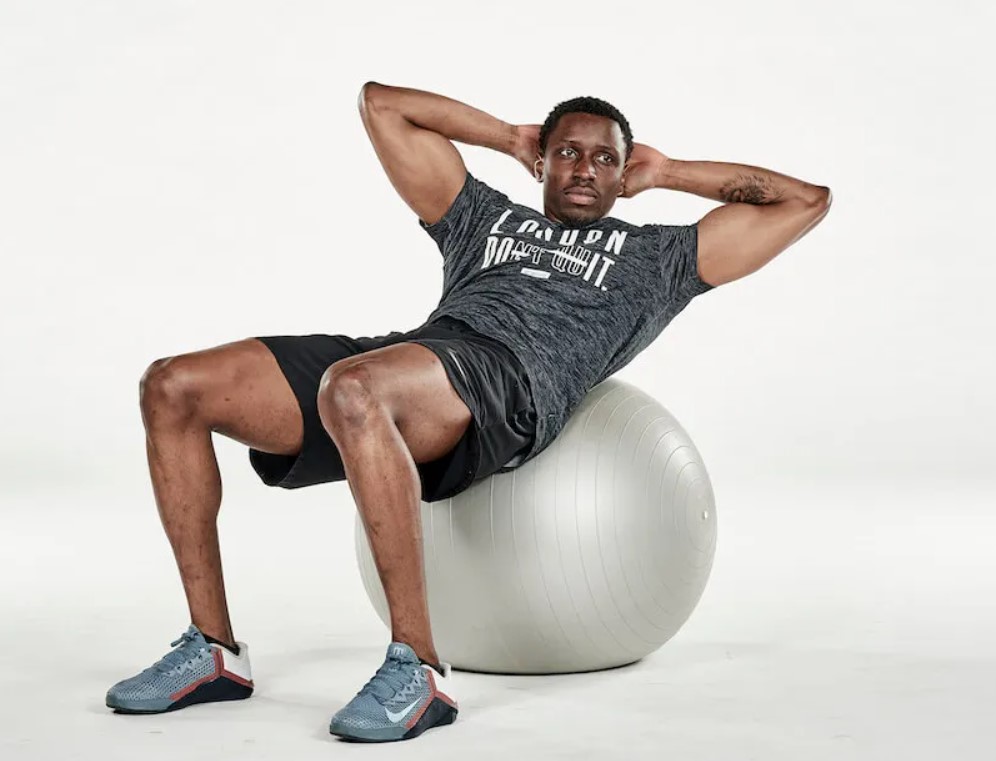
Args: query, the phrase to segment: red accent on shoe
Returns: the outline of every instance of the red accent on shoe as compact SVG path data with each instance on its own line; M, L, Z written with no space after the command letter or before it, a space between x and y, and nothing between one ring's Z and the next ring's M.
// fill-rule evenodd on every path
M456 701L438 690L435 680L433 669L430 667L425 670L427 675L430 688L430 693L423 705L418 711L416 711L405 725L407 729L412 729L418 722L432 704L434 699L438 698L455 709L458 708Z
M216 648L212 648L212 656L214 663L214 672L208 675L180 690L170 696L171 700L175 702L188 694L201 685L214 680L223 673L223 656Z

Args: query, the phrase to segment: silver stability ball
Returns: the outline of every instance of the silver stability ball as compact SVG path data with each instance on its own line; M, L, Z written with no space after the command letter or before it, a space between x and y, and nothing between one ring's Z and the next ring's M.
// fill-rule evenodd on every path
M611 377L590 391L556 440L542 453L516 470L482 479L454 498L421 505L427 590L433 636L440 658L463 670L511 674L547 674L601 670L637 661L667 642L688 619L703 592L713 563L717 529L713 492L704 464L687 433L659 402L630 384ZM359 515L354 534L363 584L381 620L390 627L389 610Z

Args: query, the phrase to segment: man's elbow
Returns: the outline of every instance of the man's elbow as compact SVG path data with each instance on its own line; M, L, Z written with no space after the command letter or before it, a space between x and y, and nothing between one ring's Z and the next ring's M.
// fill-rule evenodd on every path
M814 192L811 198L807 199L805 207L799 209L799 222L802 230L795 240L799 239L826 217L832 203L832 193L829 187L821 186L814 186Z
M809 205L816 208L825 213L830 207L832 203L832 193L829 187L823 186L812 186L812 192L808 199Z
M368 81L361 88L359 94L357 103L361 116L365 118L378 111L384 109L392 88L386 85L373 81Z
M384 85L379 82L370 81L365 83L360 89L360 95L355 101L360 110L360 114L364 119L373 114L394 109L399 88Z

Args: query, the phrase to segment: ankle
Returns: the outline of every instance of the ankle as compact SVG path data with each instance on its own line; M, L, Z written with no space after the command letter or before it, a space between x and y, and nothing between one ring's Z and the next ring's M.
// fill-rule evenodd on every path
M442 673L442 669L441 662L437 654L433 648L420 648L412 647L413 650L422 664L425 664L430 666L440 673Z
M235 641L233 636L229 634L229 638L217 638L203 631L201 632L205 640L209 643L219 645L227 649L236 655L240 655L240 646Z

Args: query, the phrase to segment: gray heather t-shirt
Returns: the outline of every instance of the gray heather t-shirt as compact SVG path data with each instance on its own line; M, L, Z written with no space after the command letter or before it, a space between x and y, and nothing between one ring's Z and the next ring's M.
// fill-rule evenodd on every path
M623 367L652 342L692 298L713 288L699 278L697 270L697 225L671 226L652 224L636 226L608 216L578 228L566 228L527 206L520 205L468 173L461 190L443 218L431 226L419 221L436 242L443 256L443 296L428 320L447 314L464 321L477 331L504 344L521 361L529 379L537 415L536 441L518 465L536 456L552 442L590 389Z

